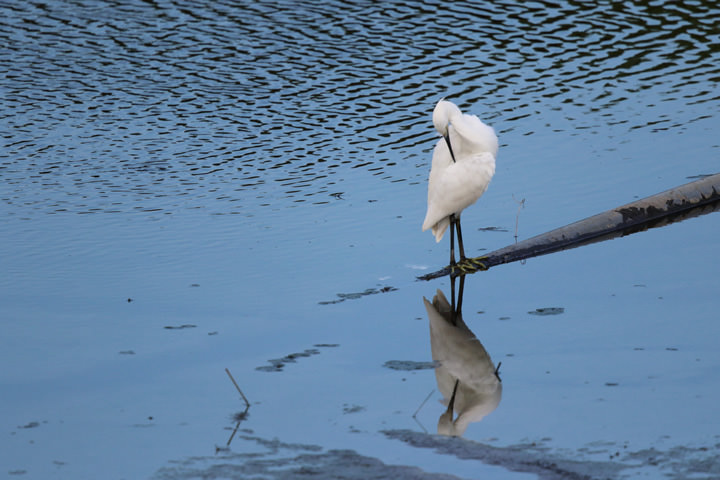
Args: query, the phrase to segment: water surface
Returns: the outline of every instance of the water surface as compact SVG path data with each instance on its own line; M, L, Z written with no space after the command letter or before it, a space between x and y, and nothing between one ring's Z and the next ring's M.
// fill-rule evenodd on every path
M543 458L592 478L658 476L712 478L720 433L717 275L718 219L712 214L625 238L494 269L467 279L464 319L495 361L502 361L503 396L498 408L455 440L432 436L443 410L430 361L429 327L422 299L450 289L448 281L416 282L414 277L445 265L448 245L421 233L433 132L429 113L443 95L495 127L501 142L496 175L486 195L462 216L467 247L474 254L512 244L516 228L521 239L718 171L720 9L712 2L497 2L480 4L441 2L50 2L5 3L0 8L1 101L0 219L0 302L3 432L0 460L4 474L19 478L75 477L166 478L276 477L298 468L351 472L361 478L393 468L396 478L440 472L461 478L554 478L541 468ZM245 406L223 369L229 368L252 404L237 427ZM547 308L564 310L558 315L530 314Z

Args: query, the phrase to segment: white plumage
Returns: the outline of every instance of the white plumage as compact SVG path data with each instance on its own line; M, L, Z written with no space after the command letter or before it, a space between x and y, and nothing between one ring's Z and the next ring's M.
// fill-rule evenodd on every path
M442 239L447 228L451 225L452 215L457 223L458 239L462 259L464 255L459 224L461 211L475 203L486 190L495 172L495 159L498 149L498 140L493 128L485 124L475 115L463 114L456 105L443 99L438 102L433 112L433 123L437 131L443 138L439 139L433 151L432 165L428 182L428 203L427 212L422 227L422 232L430 229L438 242ZM451 238L451 263L454 262L452 236Z

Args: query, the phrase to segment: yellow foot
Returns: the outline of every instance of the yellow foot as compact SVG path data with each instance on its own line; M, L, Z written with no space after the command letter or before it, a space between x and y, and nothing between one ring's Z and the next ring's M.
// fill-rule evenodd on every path
M482 271L489 270L485 263L482 262L482 260L489 258L484 256L482 257L466 258L462 260L456 264L450 266L451 274L456 275L461 274L461 275L474 273L478 271Z
M457 263L453 263L449 265L450 273L451 277L453 277L462 274L459 266Z
M486 271L489 267L481 260L486 260L489 258L486 256L479 256L481 257L476 257L468 258L465 260L469 262L478 270Z
M473 273L473 271L468 269L468 266L462 261L449 265L451 277L463 276L469 273Z
M480 271L485 271L489 268L482 260L488 259L487 255L479 257L472 257L463 259L456 263L449 266L451 276L456 276L470 274Z

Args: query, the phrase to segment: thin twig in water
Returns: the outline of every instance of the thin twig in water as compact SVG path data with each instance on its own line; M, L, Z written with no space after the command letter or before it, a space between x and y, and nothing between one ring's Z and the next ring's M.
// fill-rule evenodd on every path
M226 447L229 447L235 435L238 430L241 423L241 421L238 421L233 431L226 444Z
M429 399L433 394L435 391L435 389L433 389L424 400L420 405L416 411L412 416L414 418L416 418L417 415L424 405Z
M518 233L519 215L522 208L524 208L525 200L525 198L519 201L515 199L514 194L512 196L516 203L518 203L518 210L516 215L515 234L514 232L515 243L517 243L518 239Z
M242 397L244 401L249 408L250 404L250 403L240 388L227 367L225 370L227 374L238 391Z

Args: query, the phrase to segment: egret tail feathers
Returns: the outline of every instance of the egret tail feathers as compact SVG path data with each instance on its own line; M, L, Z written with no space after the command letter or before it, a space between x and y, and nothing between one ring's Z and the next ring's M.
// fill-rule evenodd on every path
M436 243L439 243L442 239L446 231L450 224L448 216L433 226L431 231L435 237Z
M449 217L445 217L435 224L431 224L427 221L423 224L422 231L426 231L430 228L433 235L438 243L441 241L446 231L450 224Z

